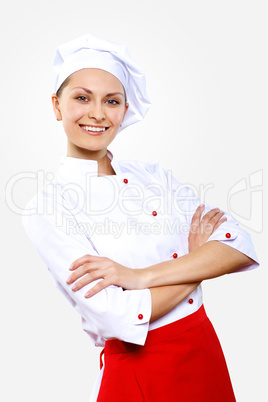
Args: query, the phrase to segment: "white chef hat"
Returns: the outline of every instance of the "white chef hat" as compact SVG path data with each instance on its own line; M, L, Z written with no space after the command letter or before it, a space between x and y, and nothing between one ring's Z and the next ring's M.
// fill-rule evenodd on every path
M124 128L141 120L144 118L150 106L150 101L146 92L146 82L144 73L139 68L132 59L126 47L116 43L102 39L90 34L87 34L58 47L53 59L52 65L57 74L55 82L55 92L59 89L61 85L72 73L85 68L96 68L104 70L116 76L121 82L125 89L129 107L119 131L123 130Z

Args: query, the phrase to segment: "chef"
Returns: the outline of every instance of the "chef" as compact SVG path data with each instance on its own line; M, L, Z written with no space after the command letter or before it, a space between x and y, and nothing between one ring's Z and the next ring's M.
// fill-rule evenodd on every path
M175 179L159 162L120 161L107 149L119 131L145 118L150 103L146 90L144 75L133 61L124 46L89 35L85 35L58 47L52 63L56 73L55 90L52 96L53 109L57 120L62 122L67 138L67 155L61 155L55 176L27 203L22 220L24 228L47 267L56 285L81 316L83 328L96 346L104 347L104 363L90 401L184 401L236 401L225 360L217 337L203 307L201 284L203 280L229 273L252 269L258 266L258 261L250 236L230 215L210 206L201 205L196 193Z

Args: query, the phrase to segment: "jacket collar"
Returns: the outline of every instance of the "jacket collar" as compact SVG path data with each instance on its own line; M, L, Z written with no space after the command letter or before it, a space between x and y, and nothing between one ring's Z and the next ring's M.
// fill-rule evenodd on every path
M76 158L64 155L61 155L60 157L58 169L58 177L65 182L72 182L74 183L82 181L84 182L86 176L89 177L98 177L98 162L94 160L90 160L86 159ZM121 174L121 170L118 162L113 156L111 151L107 150L107 155L111 162L111 164L117 176ZM113 177L116 175L112 175L108 177Z

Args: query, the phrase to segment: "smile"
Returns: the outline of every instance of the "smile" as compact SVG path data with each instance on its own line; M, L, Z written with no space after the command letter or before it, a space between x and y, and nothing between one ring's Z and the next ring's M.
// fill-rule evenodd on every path
M106 131L109 127L102 127L90 126L86 126L82 125L84 126L81 125L80 127L85 130L87 131L94 132L102 132Z

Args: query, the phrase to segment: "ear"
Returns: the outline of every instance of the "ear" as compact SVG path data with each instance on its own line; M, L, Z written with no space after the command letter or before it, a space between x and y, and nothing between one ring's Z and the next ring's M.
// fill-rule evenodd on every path
M62 116L61 114L59 100L56 94L54 93L53 93L51 98L52 100L52 102L54 113L57 119L57 121L61 121L62 120Z
M125 108L123 119L122 122L124 119L126 114L129 107L129 105L130 104L126 103Z

